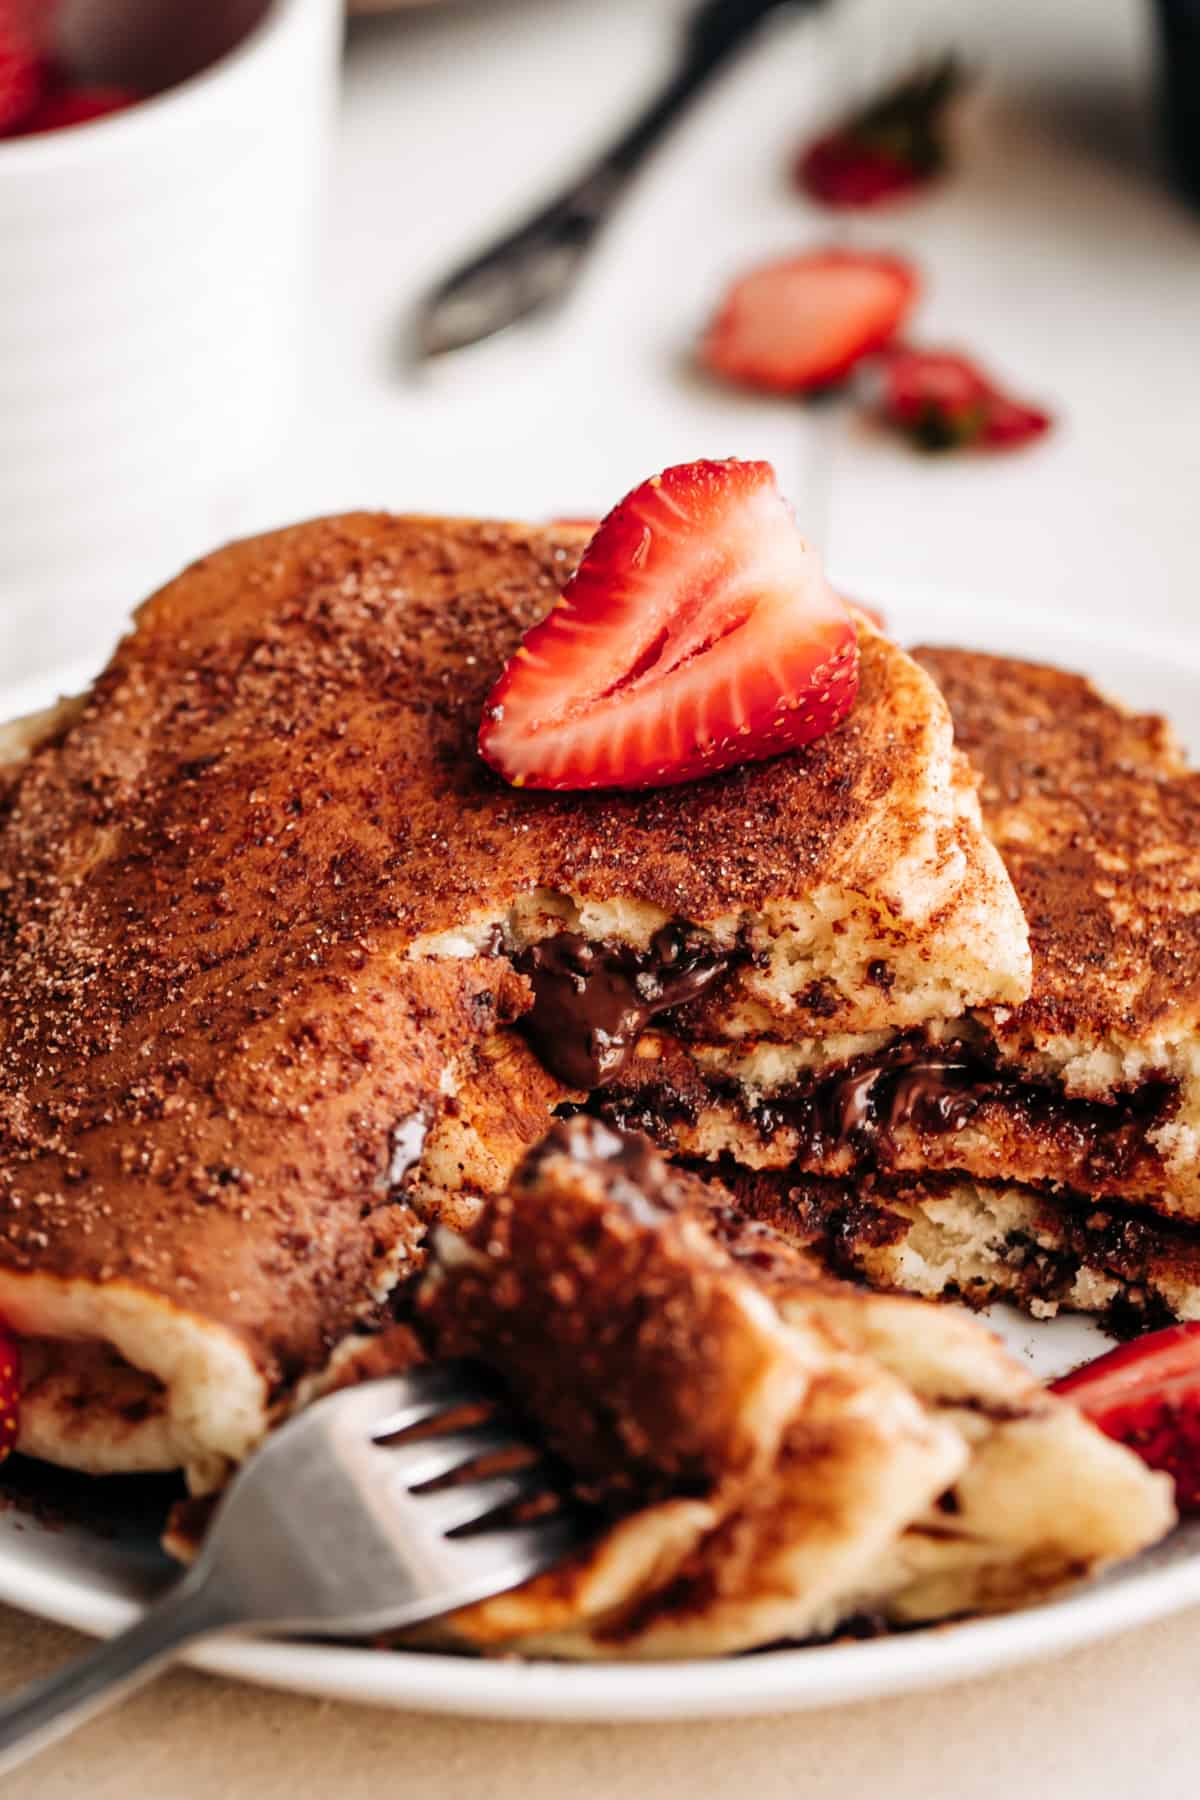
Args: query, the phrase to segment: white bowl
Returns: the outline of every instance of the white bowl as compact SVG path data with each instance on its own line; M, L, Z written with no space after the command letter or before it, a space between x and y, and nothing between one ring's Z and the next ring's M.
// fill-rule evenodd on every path
M303 371L312 295L312 255L335 83L341 12L338 0L204 0L202 37L184 28L177 0L76 0L64 12L65 29L88 74L146 79L157 69L177 84L127 111L85 126L0 143L0 673L10 680L111 641L130 605L187 559L255 520L273 459L286 439ZM192 75L186 70L225 45L225 51Z

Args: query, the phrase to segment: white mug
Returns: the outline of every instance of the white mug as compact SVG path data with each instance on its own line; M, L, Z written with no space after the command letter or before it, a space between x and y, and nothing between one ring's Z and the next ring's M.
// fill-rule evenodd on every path
M0 681L13 682L67 659L106 651L134 603L192 556L262 520L275 460L286 442L303 374L311 318L313 249L335 84L341 17L339 0L211 0L187 9L172 0L65 0L62 24L82 70L94 78L176 83L145 101L92 124L0 143Z

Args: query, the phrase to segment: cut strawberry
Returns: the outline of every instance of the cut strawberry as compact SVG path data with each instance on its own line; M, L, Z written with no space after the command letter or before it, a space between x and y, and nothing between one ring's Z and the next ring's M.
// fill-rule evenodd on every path
M46 95L17 129L16 135L29 136L92 122L135 105L142 96L135 91L115 86L68 85Z
M1052 424L1048 413L1008 398L971 360L957 353L900 347L891 350L883 361L880 409L884 419L924 449L941 450L966 447L1013 448L1043 435Z
M554 609L527 634L486 701L478 743L484 759L513 785L551 789L644 788L677 784L787 751L825 734L845 716L857 691L858 653L855 629L843 603L826 583L817 556L801 537L769 464L729 460L677 466L642 484L605 519Z
M987 419L983 439L986 445L997 448L1016 447L1043 435L1049 430L1052 422L1050 415L1043 410L1011 399L993 389L989 394Z
M1117 1348L1052 1385L1053 1391L1071 1401L1106 1434L1133 1449L1150 1467L1168 1472L1175 1481L1177 1504L1181 1512L1200 1512L1200 1323L1173 1326Z
M844 379L864 357L877 350L894 335L915 301L919 283L911 267L895 257L833 249L760 266L734 284L706 336L701 355L708 368L731 380L775 392L798 393L828 387Z
M19 1429L19 1410L21 1385L20 1362L16 1341L7 1330L0 1326L0 1463L6 1458L16 1445Z
M813 198L835 209L868 207L913 193L938 175L947 163L945 132L947 107L962 85L961 70L949 56L933 66L916 72L835 130L821 137L803 152L795 166L795 181Z

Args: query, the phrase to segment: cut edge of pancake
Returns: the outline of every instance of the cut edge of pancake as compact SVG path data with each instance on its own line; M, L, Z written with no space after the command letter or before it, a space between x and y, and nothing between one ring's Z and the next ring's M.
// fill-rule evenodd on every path
M34 1357L30 1392L22 1396L19 1449L48 1461L93 1474L185 1468L190 1487L199 1492L221 1484L231 1466L248 1456L270 1425L271 1407L265 1376L233 1333L214 1322L186 1314L165 1299L121 1281L100 1285L0 1268L0 1315L19 1338L54 1346L53 1357ZM114 1371L122 1366L142 1377L141 1388L126 1375L108 1385L96 1385L98 1346Z
M1193 1227L1166 1222L1142 1211L1068 1195L1052 1195L1010 1183L985 1183L961 1175L849 1184L804 1177L766 1175L739 1181L723 1168L723 1179L733 1181L739 1205L818 1257L837 1275L857 1275L878 1290L899 1291L932 1300L958 1299L976 1307L1007 1300L1039 1319L1065 1311L1091 1315L1123 1335L1175 1321L1200 1321L1200 1237Z
M895 712L894 733L915 734L905 792L890 797L888 818L875 826L888 841L860 869L852 845L840 845L827 880L807 883L803 894L778 895L756 910L682 919L632 896L598 899L583 892L534 887L501 908L481 909L450 929L419 936L409 952L417 958L475 955L498 942L514 955L566 930L597 943L644 951L657 931L674 923L701 934L717 952L736 952L740 959L714 1001L722 1035L740 1039L767 1031L789 1038L819 1022L822 1030L903 1029L985 1004L1016 1004L1029 994L1031 967L1025 921L999 854L984 831L973 771L954 745L949 711L931 678L898 646L860 618L861 641L886 662L886 706Z

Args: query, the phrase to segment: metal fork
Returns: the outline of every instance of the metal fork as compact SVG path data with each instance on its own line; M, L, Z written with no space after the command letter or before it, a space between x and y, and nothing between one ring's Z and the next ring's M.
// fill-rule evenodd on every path
M514 230L451 273L421 302L416 316L415 349L420 356L430 357L471 345L564 298L575 281L587 251L647 154L708 82L748 40L768 15L783 8L814 7L823 0L704 0L688 21L680 63L667 83L642 114L604 154L563 191Z
M492 1516L555 1494L550 1468L498 1414L462 1429L384 1442L469 1406L490 1404L491 1396L462 1364L442 1363L342 1391L318 1402L272 1435L242 1469L220 1503L198 1560L140 1619L118 1636L0 1705L0 1772L8 1770L152 1677L186 1645L213 1634L248 1632L354 1638L411 1625L517 1586L558 1562L585 1539L584 1519L567 1507L527 1523L488 1528ZM502 1472L468 1477L473 1466L525 1448L530 1460Z

